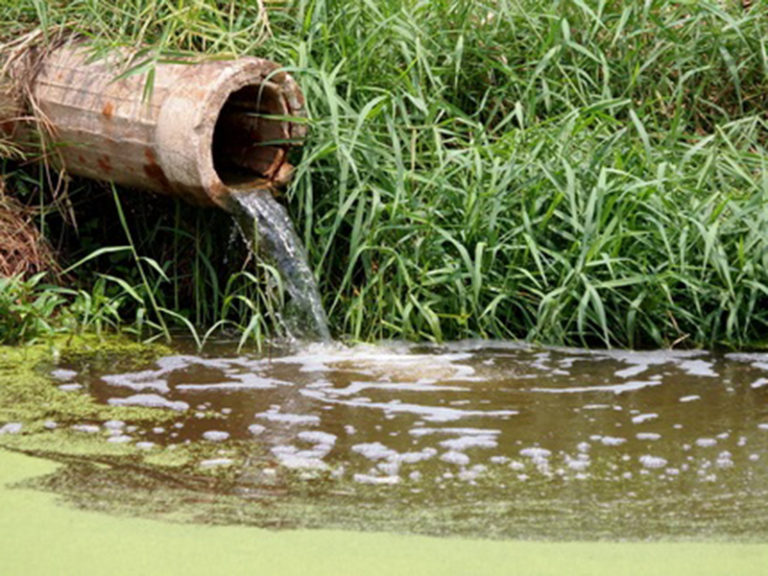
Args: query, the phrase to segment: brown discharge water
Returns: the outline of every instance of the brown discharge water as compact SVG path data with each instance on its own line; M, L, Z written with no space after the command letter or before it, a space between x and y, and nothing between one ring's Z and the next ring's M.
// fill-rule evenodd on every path
M408 513L443 514L446 533L461 524L472 534L537 538L622 538L705 537L763 539L768 535L768 354L714 354L703 352L617 352L532 348L513 343L463 342L441 346L421 346L398 343L350 347L333 343L272 350L269 356L235 354L233 345L217 345L204 356L181 354L163 358L144 370L111 374L86 371L71 376L104 403L166 406L179 412L177 423L165 429L120 429L121 440L160 452L182 443L220 443L223 457L200 462L201 467L237 466L238 490L243 495L291 470L308 479L321 473L343 488L343 498L371 506L408 508ZM239 440L254 444L254 456L238 459L227 456L226 446Z

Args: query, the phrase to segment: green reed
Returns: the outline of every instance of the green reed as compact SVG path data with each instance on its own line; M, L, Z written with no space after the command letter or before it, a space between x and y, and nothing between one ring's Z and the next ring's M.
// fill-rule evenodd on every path
M469 337L522 338L543 342L594 346L759 345L765 338L768 319L768 183L765 172L768 95L768 9L760 2L747 11L738 1L650 2L503 0L483 2L465 0L309 1L267 2L268 26L257 3L179 2L152 0L46 3L27 0L0 8L0 18L14 29L67 25L91 36L99 49L140 44L150 47L128 73L147 72L163 54L189 50L265 56L286 64L307 95L310 130L285 199L308 249L335 333L355 339L402 338L436 340ZM133 251L112 262L96 257L76 273L79 286L90 287L95 273L110 277L115 298L141 287L121 308L121 319L134 327L140 310L150 333L161 325L226 328L256 340L273 333L282 287L267 262L243 262L244 252L230 243L226 217L170 203L162 215L125 211ZM84 244L92 251L125 244L127 238L98 233L95 223ZM36 193L27 168L12 166L11 183L24 194ZM82 206L97 186L79 182L69 193L73 205ZM89 253L72 249L74 260Z

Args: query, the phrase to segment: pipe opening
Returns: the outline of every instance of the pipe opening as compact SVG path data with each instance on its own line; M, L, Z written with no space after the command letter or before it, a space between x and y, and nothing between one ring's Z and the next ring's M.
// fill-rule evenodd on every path
M290 123L268 116L288 116L289 112L280 89L272 83L265 82L257 85L249 85L234 92L230 95L220 112L214 130L212 149L214 168L221 181L228 186L247 183L262 179L275 180L286 158L286 149L290 144Z

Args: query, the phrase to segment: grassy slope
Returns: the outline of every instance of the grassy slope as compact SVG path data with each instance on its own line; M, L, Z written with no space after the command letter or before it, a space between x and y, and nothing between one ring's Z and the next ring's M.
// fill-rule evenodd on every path
M216 9L217 2L180 3L158 0L41 3L30 0L2 8L0 19L22 27L67 23L92 34L100 45L146 43L164 48L265 55L291 67L306 93L313 126L288 198L307 245L336 331L357 338L521 337L555 343L644 346L673 344L754 343L763 340L768 319L767 183L764 171L768 9L760 2L746 12L739 2L493 1L292 1L268 6L273 37L262 45L258 6ZM189 305L191 321L209 323L222 316L223 286L203 265L195 274L197 310ZM172 280L156 288L166 306L179 305L178 272L167 253L153 252L149 242L139 248L171 271ZM152 237L151 225L134 220L135 238ZM211 256L211 234L198 226L198 254L206 242ZM243 305L234 322L244 327L252 313ZM213 307L201 315L199 301Z

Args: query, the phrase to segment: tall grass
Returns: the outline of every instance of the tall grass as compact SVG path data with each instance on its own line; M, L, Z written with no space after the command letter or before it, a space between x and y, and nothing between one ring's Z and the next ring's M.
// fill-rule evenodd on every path
M307 246L336 333L357 339L404 338L436 340L465 337L524 338L543 342L601 346L750 345L762 342L768 332L768 183L765 172L768 92L768 7L759 2L746 11L740 2L609 1L459 0L415 1L297 0L266 4L271 36L257 4L152 0L46 3L27 0L0 9L0 19L17 27L69 25L89 34L100 48L138 43L150 46L145 67L162 51L191 50L267 56L285 64L305 90L311 125L294 180L284 197ZM270 333L275 281L269 268L221 264L228 226L216 215L216 229L203 225L213 216L171 204L170 214L189 214L185 221L126 214L137 257L152 259L155 282L145 281L169 323L232 327L259 336ZM136 258L116 264L99 260L100 273L136 282ZM126 240L96 233L97 224L85 243L92 251ZM74 204L94 191L90 185L71 191ZM17 168L15 181L30 180L28 169ZM86 282L93 269L85 266L79 282ZM29 195L37 188L21 183Z

